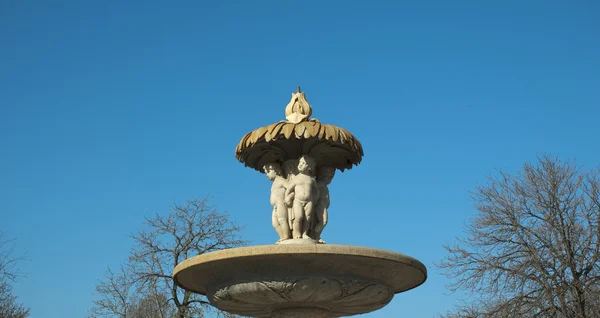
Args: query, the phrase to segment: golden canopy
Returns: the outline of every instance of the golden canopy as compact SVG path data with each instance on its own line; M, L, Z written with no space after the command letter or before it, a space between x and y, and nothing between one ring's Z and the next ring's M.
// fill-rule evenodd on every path
M237 145L235 153L237 160L263 173L263 165L274 162L282 163L290 159L296 159L303 155L307 155L315 159L318 166L329 166L342 171L360 163L364 154L360 141L348 131L342 128L327 124L323 124L316 119L308 118L312 113L312 108L308 103L303 92L298 88L297 93L292 94L292 99L286 108L286 120L259 128L245 135Z

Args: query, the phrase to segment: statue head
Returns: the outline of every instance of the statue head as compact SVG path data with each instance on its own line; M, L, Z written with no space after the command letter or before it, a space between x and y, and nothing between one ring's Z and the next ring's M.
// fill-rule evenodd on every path
M308 156L304 155L299 158L297 167L299 172L304 174L313 175L315 171L316 163L314 159Z
M268 179L272 181L278 176L282 176L282 172L281 165L278 163L274 162L272 163L266 164L263 168L266 174Z
M297 168L297 160L291 159L292 160L288 160L283 163L283 169L286 175L287 179L291 179L290 178L298 173Z
M325 166L319 168L317 174L317 180L322 183L327 184L331 183L332 180L335 174L335 168Z

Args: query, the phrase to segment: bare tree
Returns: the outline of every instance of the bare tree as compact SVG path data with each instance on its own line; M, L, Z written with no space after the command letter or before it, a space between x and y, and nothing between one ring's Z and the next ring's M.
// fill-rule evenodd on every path
M25 259L22 257L15 256L13 242L5 239L3 233L0 231L0 317L7 318L24 318L29 316L29 309L25 308L22 304L17 301L17 297L12 294L12 285L18 277L19 273L17 266L20 261Z
M109 266L105 272L104 278L96 287L96 291L101 297L93 301L94 305L90 311L90 317L114 317L125 318L132 317L130 310L132 304L136 301L135 284L135 280L127 264L121 264L119 272L115 273Z
M133 272L128 264L121 264L119 272L114 272L109 266L105 272L104 278L96 287L96 291L101 297L93 301L94 305L90 311L89 317L93 318L106 317L133 318L169 318L174 316L174 306L170 305L167 296L146 291L139 292L143 287L138 285Z
M135 303L130 306L129 317L134 318L165 318L174 317L176 314L175 308L170 304L168 299L166 295L158 294L147 296L140 299Z
M468 222L465 231L467 237L450 246L444 246L449 254L437 265L452 282L448 287L452 291L463 290L470 291L472 303L466 303L445 316L450 317L600 317L599 297L600 275L600 169L583 171L571 161L563 161L545 154L534 164L525 164L522 171L514 175L500 171L499 176L489 178L487 184L478 186L472 194L478 214Z
M206 311L213 311L221 316L230 317L234 316L214 309L204 297L184 290L176 286L171 276L172 271L177 264L190 257L222 249L244 245L245 241L241 240L239 236L240 227L230 220L226 214L219 213L215 207L209 204L209 199L206 197L200 200L194 199L182 204L176 204L171 207L170 213L145 219L144 227L131 237L134 241L128 262L118 276L109 271L102 282L96 288L101 298L93 302L94 306L91 311L93 317L104 317L98 313L107 313L107 317L134 318L138 317L175 318L203 317ZM147 316L147 312L153 312L153 316Z

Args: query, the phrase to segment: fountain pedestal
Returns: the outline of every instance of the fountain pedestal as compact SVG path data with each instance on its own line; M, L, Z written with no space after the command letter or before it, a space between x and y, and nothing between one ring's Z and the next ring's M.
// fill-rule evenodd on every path
M205 295L213 306L228 312L253 317L335 317L361 314L380 309L390 302L395 294L417 287L427 279L426 267L416 259L398 253L363 247L324 244L322 233L328 221L330 203L329 188L336 170L343 171L361 163L363 153L362 144L348 130L310 118L313 110L298 87L286 109L286 120L256 129L243 137L236 148L236 158L247 166L265 174L272 181L270 199L272 207L271 222L279 237L275 245L256 246L230 249L213 252L190 258L177 265L172 274L176 284L184 289ZM363 214L359 222L379 221L376 215Z

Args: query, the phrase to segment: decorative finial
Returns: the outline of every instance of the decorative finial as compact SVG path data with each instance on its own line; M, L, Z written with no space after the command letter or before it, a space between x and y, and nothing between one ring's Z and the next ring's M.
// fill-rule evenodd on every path
M296 124L306 120L312 115L312 108L306 99L305 94L301 90L299 85L297 88L297 92L292 94L292 98L290 102L286 107L285 111L288 122Z

